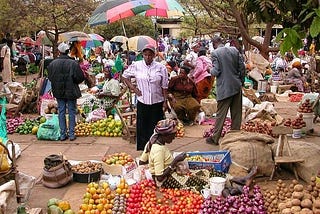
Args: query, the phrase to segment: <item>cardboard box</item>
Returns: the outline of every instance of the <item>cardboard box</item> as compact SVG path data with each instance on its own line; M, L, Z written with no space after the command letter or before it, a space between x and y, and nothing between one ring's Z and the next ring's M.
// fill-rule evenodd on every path
M103 167L104 171L105 174L118 175L123 176L131 172L137 168L137 164L134 162L131 163L123 166L118 164L110 165L103 163Z

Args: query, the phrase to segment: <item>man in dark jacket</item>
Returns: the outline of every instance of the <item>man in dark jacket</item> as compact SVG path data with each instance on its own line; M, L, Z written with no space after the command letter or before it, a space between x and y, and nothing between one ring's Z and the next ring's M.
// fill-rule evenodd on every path
M226 47L224 46L220 37L215 37L212 41L215 49L212 54L213 67L211 71L211 74L216 77L216 88L217 94L216 98L217 102L217 115L214 130L213 136L206 139L206 143L213 144L219 144L219 140L222 132L225 119L227 115L229 109L230 109L232 122L231 126L231 130L240 130L242 119L242 86L244 82L245 74L245 67L242 55L235 47Z
M69 49L69 45L65 43L61 43L58 47L59 53L60 51L60 56L51 62L48 67L48 77L51 82L53 95L57 99L58 105L58 110L60 130L60 140L63 141L67 139L69 134L70 141L76 140L75 132L77 103L77 99L82 96L78 84L84 81L84 76L82 71L78 62L68 56ZM65 116L67 107L68 108L69 120L69 132L67 132L66 121L66 116Z

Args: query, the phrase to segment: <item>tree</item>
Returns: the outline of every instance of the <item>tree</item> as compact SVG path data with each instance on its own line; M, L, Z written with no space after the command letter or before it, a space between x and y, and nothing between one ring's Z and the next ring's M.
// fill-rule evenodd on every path
M292 51L296 53L299 49L303 47L302 39L307 38L305 37L311 36L311 38L317 38L320 34L320 4L319 0L309 0L300 5L300 7L292 8L291 18L291 22L285 23L285 28L281 31L277 37L278 42L283 39L280 49L281 53L283 54L288 51Z
M86 23L89 16L96 6L96 1L92 0L70 0L66 1L62 0L31 0L27 1L19 0L10 0L10 7L15 9L16 13L21 14L16 18L18 24L22 23L26 24L26 27L32 30L37 31L41 30L45 31L47 36L53 44L53 50L55 55L59 36L61 33L73 30L82 30Z
M0 15L0 23L1 21L0 30L1 33L0 38L1 38L5 37L7 34L11 34L17 30L21 30L19 23L18 24L16 20L18 17L18 20L20 16L19 12L14 9L15 7L19 7L21 6L18 4L14 7L11 0L1 0L0 3L1 12Z
M146 35L152 37L154 37L155 33L154 25L149 17L139 16L140 15L132 17L109 24L102 25L92 28L94 29L100 34L104 36L106 39L110 39L115 36L120 35L124 35L124 31L125 31L128 38L133 36L140 35Z
M284 25L284 29L278 38L282 37L286 34L281 45L281 52L288 51L290 46L293 47L293 51L295 51L302 46L301 40L310 27L312 30L313 34L319 34L319 25L320 21L319 16L320 12L318 10L319 4L318 0L243 0L222 0L218 1L204 0L198 0L204 9L215 24L216 25L215 29L226 34L239 33L245 42L257 48L264 57L268 58L268 52L275 52L279 51L279 47L271 47L270 42L272 38L272 27L276 24ZM250 25L254 23L265 23L264 36L264 40L262 44L254 40L250 31Z

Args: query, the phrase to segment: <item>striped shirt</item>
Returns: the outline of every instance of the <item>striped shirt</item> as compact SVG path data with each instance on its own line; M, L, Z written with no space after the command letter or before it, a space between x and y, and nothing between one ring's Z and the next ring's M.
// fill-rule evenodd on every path
M138 101L146 105L150 105L161 102L165 99L163 95L162 89L168 89L168 73L166 67L162 64L158 62L154 61L148 66L143 59L142 61L137 61L133 63L124 71L123 76L124 78L135 77L138 89L141 91L142 95L137 97Z

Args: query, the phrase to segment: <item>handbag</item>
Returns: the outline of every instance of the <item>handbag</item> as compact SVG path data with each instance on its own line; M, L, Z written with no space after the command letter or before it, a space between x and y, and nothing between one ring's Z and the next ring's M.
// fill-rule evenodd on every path
M44 166L42 175L43 185L49 188L57 188L62 187L66 185L71 181L73 180L73 173L71 169L71 165L68 161L64 159L62 155L58 155L55 154L47 156L44 160Z

